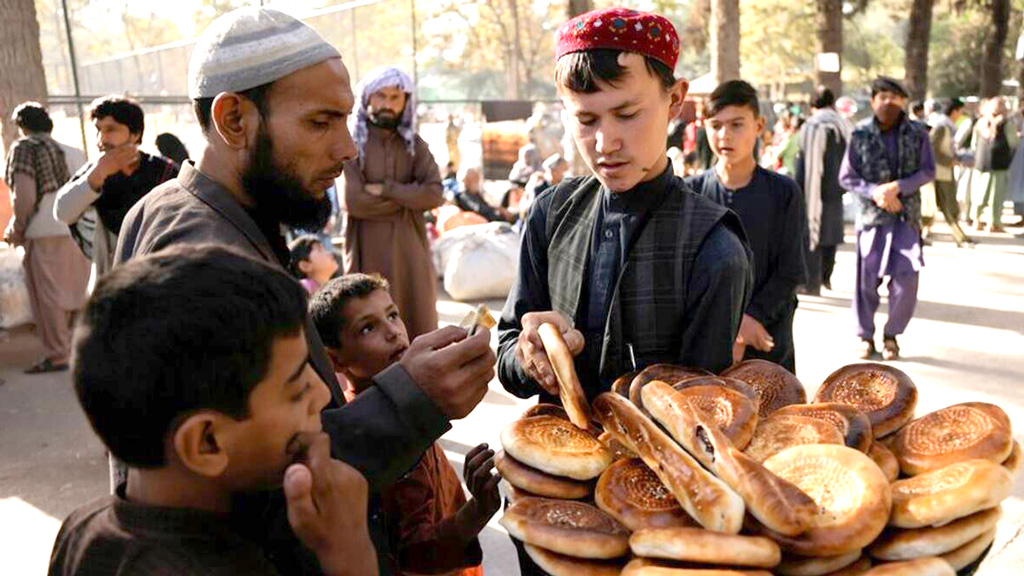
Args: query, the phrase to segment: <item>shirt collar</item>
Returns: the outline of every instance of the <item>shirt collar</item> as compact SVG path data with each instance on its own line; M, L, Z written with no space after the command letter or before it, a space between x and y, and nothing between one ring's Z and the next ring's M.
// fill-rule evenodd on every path
M626 192L614 193L602 186L606 210L614 212L643 212L655 205L672 187L675 178L670 161L661 174L654 179L642 182Z

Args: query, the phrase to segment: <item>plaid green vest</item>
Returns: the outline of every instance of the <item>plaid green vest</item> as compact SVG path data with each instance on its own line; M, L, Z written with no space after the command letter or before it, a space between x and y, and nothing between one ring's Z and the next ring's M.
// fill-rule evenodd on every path
M648 217L631 248L618 278L606 318L599 372L602 381L607 382L633 369L626 343L632 344L638 369L657 362L677 362L684 327L682 323L690 276L695 258L705 238L719 221L726 220L733 230L742 230L737 217L726 209L690 191L680 178L673 178L674 187ZM589 177L572 186L562 186L555 190L547 220L548 285L553 309L578 323L585 311L580 309L581 292L584 286L594 227L602 198L602 187L595 177Z

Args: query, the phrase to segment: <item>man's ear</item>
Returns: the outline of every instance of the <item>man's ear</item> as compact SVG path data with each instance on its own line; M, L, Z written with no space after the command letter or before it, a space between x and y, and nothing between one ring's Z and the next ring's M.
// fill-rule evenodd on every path
M247 149L251 141L255 141L261 119L259 112L253 103L239 94L228 92L218 94L211 105L211 118L214 129L221 138L229 147L237 149Z
M681 114L686 95L687 95L689 86L688 81L684 78L677 80L670 90L670 118L676 118Z
M172 447L178 461L193 473L206 477L217 477L225 471L229 462L228 454L218 440L218 434L231 418L214 412L201 412L190 416L175 430L172 439Z

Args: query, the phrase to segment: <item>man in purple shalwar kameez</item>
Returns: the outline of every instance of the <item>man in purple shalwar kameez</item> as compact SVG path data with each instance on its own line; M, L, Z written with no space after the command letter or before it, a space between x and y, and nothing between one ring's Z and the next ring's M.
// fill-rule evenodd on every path
M903 333L913 314L917 301L919 271L924 265L920 239L921 223L921 204L920 187L934 179L935 165L927 126L908 119L905 111L908 93L893 79L880 77L871 84L873 117L860 122L854 131L840 170L840 181L843 188L854 193L860 205L857 217L857 272L853 307L857 318L860 358L868 359L876 354L874 339L874 316L879 304L878 288L885 276L889 277L889 316L883 331L883 359L890 360L898 358L900 350L895 337Z

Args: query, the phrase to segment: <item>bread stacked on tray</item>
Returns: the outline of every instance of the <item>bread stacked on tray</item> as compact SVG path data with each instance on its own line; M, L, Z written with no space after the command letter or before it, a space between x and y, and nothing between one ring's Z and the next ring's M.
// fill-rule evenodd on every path
M785 369L765 361L746 361L717 376L698 370L661 364L625 376L587 405L566 348L554 353L561 335L552 330L545 339L568 411L541 405L504 429L497 467L518 495L501 521L513 537L522 540L535 563L554 576L621 574L632 576L724 576L730 574L777 574L785 576L876 574L952 574L978 560L993 540L1002 500L1007 497L1022 462L1021 448L1013 439L1008 417L998 406L976 402L952 406L915 419L918 391L908 375L882 364L859 364L839 369L822 384L811 404L802 383Z

